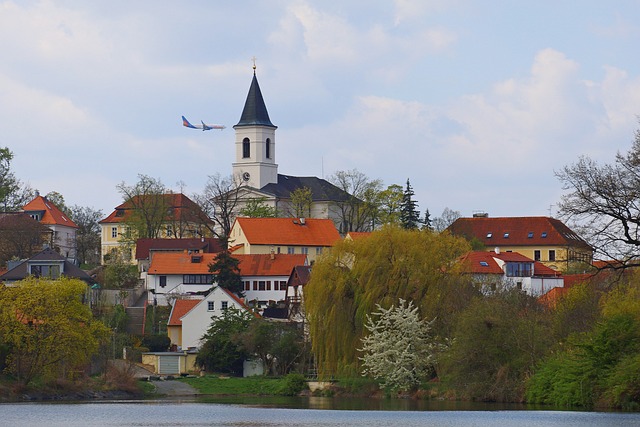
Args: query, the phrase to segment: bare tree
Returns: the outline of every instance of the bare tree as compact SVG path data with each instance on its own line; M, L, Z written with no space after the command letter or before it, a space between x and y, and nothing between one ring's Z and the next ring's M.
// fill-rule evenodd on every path
M624 268L630 266L637 266L640 247L640 131L636 130L633 144L629 152L625 154L618 153L613 164L600 164L586 156L581 157L577 163L565 167L555 174L563 184L563 189L569 192L562 196L559 206L559 213L566 220L576 224L585 233L584 236L595 250L594 258L609 261L614 260L618 262L606 264L608 268Z
M126 217L127 233L126 240L133 242L139 238L159 238L163 226L167 222L168 211L171 207L168 199L164 195L169 191L159 179L140 174L136 184L130 186L122 182L116 187L123 197L129 213Z
M209 227L212 234L219 238L225 243L228 241L234 220L242 206L244 200L245 190L246 186L243 181L237 177L231 176L223 177L218 173L208 177L207 183L202 194L193 195L194 199L207 216L213 220Z
M347 199L336 203L336 207L340 222L340 231L344 233L351 231L370 231L375 227L378 216L382 187L382 183L380 179L371 180L363 173L355 169L347 171L339 171L329 177L329 181L345 192L351 195Z
M78 226L76 237L77 256L79 260L80 264L100 264L100 246L101 246L99 221L103 216L102 210L94 210L93 208L74 205L69 208L71 218Z
M441 232L443 231L459 218L461 217L461 213L459 211L455 211L447 207L445 207L443 211L441 216L433 219L432 224L433 230L437 232Z

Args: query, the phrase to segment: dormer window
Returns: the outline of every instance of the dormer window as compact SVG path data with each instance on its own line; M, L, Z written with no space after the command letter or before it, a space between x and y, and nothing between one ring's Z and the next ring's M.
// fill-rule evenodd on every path
M191 258L191 262L194 263L201 263L202 259L202 256L192 256Z
M491 237L492 239L492 234L490 231L488 234L487 232L486 238L490 239Z
M542 238L546 238L547 236L547 232L542 232L541 235Z
M244 138L242 144L242 154L243 158L249 158L250 156L250 142L249 138Z
M533 238L534 234L533 232L529 232L527 237L529 238Z
M505 232L503 236L505 239L509 238L509 233L507 232L506 233Z

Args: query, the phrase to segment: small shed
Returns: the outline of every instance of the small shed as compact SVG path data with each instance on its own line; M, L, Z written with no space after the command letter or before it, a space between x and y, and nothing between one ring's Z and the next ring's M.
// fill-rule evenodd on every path
M197 351L185 351L181 352L147 352L142 354L142 364L153 367L153 372L160 375L177 375L197 372L196 361Z

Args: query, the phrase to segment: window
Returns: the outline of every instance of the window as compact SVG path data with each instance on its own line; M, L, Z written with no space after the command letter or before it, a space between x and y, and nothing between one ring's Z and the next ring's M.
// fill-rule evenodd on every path
M542 238L546 238L547 236L547 232L542 232L541 235Z
M315 249L316 255L318 255L322 254L323 248L321 247L316 247Z
M208 301L207 310L210 311L214 311L214 301Z
M251 286L250 281L245 281L244 284L244 290L247 291L251 290Z
M267 281L266 284L266 289L267 291L271 291L271 281Z
M509 238L509 234L510 233L506 232L503 237L506 239L507 238Z
M280 286L280 290L285 290L286 292L287 288L287 282L285 281L281 281L279 282Z
M556 255L555 250L549 250L549 261L555 261L556 259Z
M532 263L520 262L506 262L506 275L509 277L532 277Z
M540 261L541 257L541 251L539 250L534 250L534 260L536 261Z
M60 265L32 265L30 270L32 275L36 277L42 277L55 279L60 277Z
M492 234L490 231L488 234L487 232L486 238L490 239L491 237L492 239Z
M117 227L112 227L111 230L111 237L113 238L117 238L118 236L118 231Z
M38 214L31 214L30 217L35 220L38 221L40 220L40 218Z
M295 252L295 248L293 247L287 247L287 254L294 254Z
M258 281L253 281L253 290L256 291L258 290Z
M281 247L277 247L277 254L280 254L281 252Z
M244 138L242 144L242 148L243 158L249 158L250 156L250 141L248 138Z
M221 310L227 310L228 306L228 302L226 301L222 301L221 304Z
M270 159L271 157L271 142L269 138L268 139L267 137L265 146L266 150L266 158Z
M302 247L301 249L301 253L307 255L308 253L308 249L310 248L306 247Z
M258 290L262 291L266 290L266 282L264 281L258 281Z
M522 290L522 282L517 282L517 288L518 290Z
M167 283L167 276L163 275L161 276L159 276L159 284L162 288L166 287Z
M166 233L167 237L171 237L173 234L173 229L171 225L167 225L166 229Z
M533 232L529 232L527 237L529 238L533 238L534 234Z
M490 265L485 261L480 261L480 265L484 267L488 267Z
M192 275L183 275L183 283L188 284L209 284L213 282L213 277L212 275L204 274L194 274Z

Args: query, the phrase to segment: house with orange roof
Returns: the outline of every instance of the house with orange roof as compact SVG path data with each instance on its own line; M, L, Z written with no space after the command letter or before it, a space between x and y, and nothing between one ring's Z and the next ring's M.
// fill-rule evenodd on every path
M582 263L591 264L593 257L593 248L577 234L559 220L551 217L500 217L492 218L483 213L470 218L459 218L450 225L447 229L451 234L464 237L469 240L475 240L481 242L489 251L497 248L503 253L511 251L519 253L535 261L541 262L548 267L558 271L565 271L574 263Z
M167 333L171 341L171 343L177 347L182 347L182 317L197 305L203 298L198 298L196 299L179 299L175 300L171 309L169 319L167 323Z
M345 240L348 239L353 241L365 238L370 236L372 232L358 232L350 231L352 232L348 232L345 236Z
M149 293L150 302L161 305L168 305L171 299L204 294L214 285L213 276L209 269L210 264L214 262L217 254L209 253L185 253L159 252L153 256L147 273L146 288ZM257 308L263 308L271 303L284 300L286 293L286 283L293 267L308 264L307 257L302 254L289 255L285 254L233 254L239 261L239 270L244 287L245 299Z
M197 238L210 235L209 230L213 227L213 223L197 204L182 193L169 193L169 194L146 196L135 196L131 199L117 206L111 214L99 222L101 229L101 238L102 260L113 251L126 247L121 238L127 234L127 222L131 220L137 210L143 203L143 197L159 198L157 205L162 206L162 210L167 212L157 236L143 236L149 238ZM135 262L135 244L127 254L131 262Z
M54 204L45 197L41 196L37 193L36 197L23 207L22 212L28 215L35 220L46 226L51 230L53 234L52 238L53 248L55 250L72 263L76 263L76 235L79 227L65 214Z
M328 219L306 218L246 218L240 217L236 218L231 230L229 245L236 247L234 254L302 254L307 255L310 265L325 251L330 249L341 237L332 220Z
M191 349L198 349L201 345L201 339L208 329L211 324L213 318L222 316L226 310L232 307L239 310L245 310L259 317L246 305L244 301L229 291L219 286L214 286L209 293L204 298L197 300L195 304L191 302L186 303L178 301L190 301L188 300L176 300L172 309L169 322L175 329L181 325L181 330L179 334L174 328L173 336L170 335L173 344L179 348L184 350Z
M488 292L494 290L498 287L514 287L525 292L530 295L537 296L543 295L553 289L564 287L564 279L560 273L517 252L502 252L498 250L494 252L473 251L461 257L462 272L473 277L474 282L482 286L483 290Z

